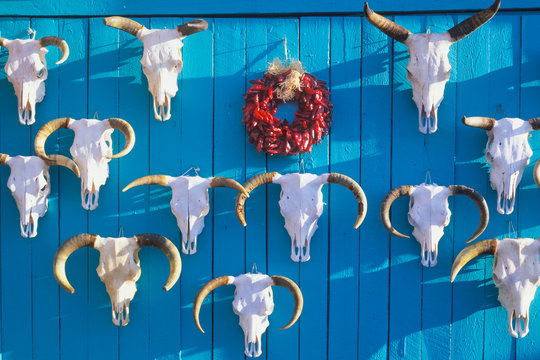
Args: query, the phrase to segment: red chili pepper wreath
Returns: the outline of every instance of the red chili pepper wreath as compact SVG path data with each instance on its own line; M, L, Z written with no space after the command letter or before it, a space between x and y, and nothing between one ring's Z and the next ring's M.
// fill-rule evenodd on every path
M245 95L245 104L243 108L243 121L246 125L247 133L249 137L248 141L256 146L258 152L264 151L270 154L293 155L300 153L311 152L312 144L319 144L327 134L332 120L332 104L328 97L330 93L323 82L305 71L300 78L301 88L295 92L294 100L298 103L298 109L295 113L296 117L292 124L275 117L278 105L284 102L275 96L276 89L290 73L291 69L283 73L274 75L266 72L263 78L249 81L253 84Z

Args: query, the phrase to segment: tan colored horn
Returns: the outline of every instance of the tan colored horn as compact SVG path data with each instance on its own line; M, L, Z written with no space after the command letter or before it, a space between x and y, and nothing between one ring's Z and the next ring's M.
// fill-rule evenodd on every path
M356 221L354 225L354 229L356 229L360 226L364 219L366 215L367 211L367 199L362 189L358 183L351 178L342 174L336 173L330 173L327 180L328 183L333 183L341 185L345 187L352 192L356 199L358 203L358 212Z
M170 272L166 284L162 287L166 291L170 290L178 280L180 276L182 268L181 256L176 247L170 240L163 236L157 234L147 233L145 234L135 235L136 240L140 247L151 246L161 250L168 258L170 265Z
M487 226L489 221L489 210L486 202L482 195L474 189L461 185L450 185L449 189L453 195L465 195L472 199L478 207L480 213L480 217L479 224L476 230L472 236L467 240L467 244L480 236Z
M134 187L142 185L155 185L168 186L167 176L165 175L149 175L137 179L128 184L122 191L124 192Z
M303 307L303 297L301 291L295 282L288 278L281 276L272 276L272 285L276 286L280 286L285 288L289 290L293 296L295 305L292 317L288 324L281 328L280 330L286 329L292 326L298 319L301 314Z
M452 283L461 269L463 267L471 260L477 256L487 254L494 255L497 249L497 239L488 239L486 240L480 241L472 244L463 249L458 255L454 261L451 271L451 277L450 279Z
M407 185L399 186L387 193L381 204L380 214L382 223L385 228L393 235L403 238L409 238L409 236L402 234L393 228L390 217L390 211L392 204L398 197L403 196L409 196L414 186Z
M455 26L448 30L448 32L454 42L459 41L473 32L483 25L488 21L496 14L499 9L502 0L496 0L489 8L485 9L463 21Z
M10 157L10 156L6 154L0 153L0 164L5 165L7 161Z
M488 131L492 129L495 125L496 121L494 118L482 117L467 117L463 116L462 121L465 125L469 126L483 129Z
M533 175L534 180L538 188L539 187L540 189L540 158L536 163L534 168Z
M210 185L211 188L220 187L228 187L236 190L240 193L241 193L247 197L249 197L249 194L243 186L236 181L232 179L224 177L213 177L211 182Z
M76 250L82 247L93 247L97 238L97 235L87 234L79 234L70 238L61 245L55 253L53 264L53 272L56 280L65 290L71 294L75 292L74 288L72 287L67 278L65 271L65 264L70 255Z
M57 65L63 63L69 56L69 47L66 41L56 36L45 36L47 37L40 38L39 41L41 47L52 46L50 45L55 46L59 48L62 53L62 55L61 59L56 62Z
M8 39L1 37L0 38L0 46L5 47L6 47L6 43L8 40Z
M134 146L135 142L135 134L133 129L130 124L126 121L122 119L118 118L110 118L107 120L111 128L116 129L120 131L124 134L126 141L123 149L118 153L114 155L108 157L112 159L122 157L126 155L131 151Z
M36 155L46 161L51 162L55 161L51 157L46 154L45 149L45 144L48 137L55 131L61 128L68 128L71 118L59 118L52 120L43 125L36 135L34 144Z
M188 36L205 30L208 28L208 24L205 20L201 19L195 19L197 20L192 20L185 23L177 27L177 31L183 36Z
M80 178L80 170L77 164L71 159L62 155L55 154L48 155L48 156L51 160L44 160L47 164L47 165L51 166L54 165L63 166L69 169L74 172L76 176Z
M243 186L246 190L247 194L241 192L237 195L235 204L236 214L238 219L243 226L247 226L245 219L244 207L246 199L250 192L259 186L265 184L271 183L273 179L279 173L275 172L270 172L257 175L248 180Z
M539 130L540 128L540 118L531 118L533 119L529 119L528 121L534 130Z
M410 31L398 25L392 21L382 16L375 12L370 9L367 1L364 5L364 13L368 21L384 33L393 39L400 42L404 43L408 38L410 34Z
M200 310L202 303L207 295L218 287L232 284L235 278L231 276L222 276L217 278L213 279L208 282L200 289L195 298L193 304L193 315L194 321L198 329L203 333L205 333L201 326L199 318Z
M138 31L145 27L137 22L133 20L124 17L116 16L112 16L103 19L103 23L108 26L116 28L124 31L134 36L137 36Z

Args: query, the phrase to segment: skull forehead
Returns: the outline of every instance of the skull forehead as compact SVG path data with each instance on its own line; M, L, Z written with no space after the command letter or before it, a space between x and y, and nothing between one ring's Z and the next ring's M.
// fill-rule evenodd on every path
M320 190L328 177L327 173L323 175L318 175L306 173L302 174L298 173L290 173L292 174L280 175L276 175L273 180L273 183L280 184L283 192L288 194L291 193L295 193L301 190L303 194L306 192L311 194L312 193Z
M415 186L411 192L410 196L415 200L415 204L420 203L424 206L428 204L435 204L440 203L446 201L450 193L449 188L443 186L439 186L435 184L420 184L422 185Z
M111 267L111 271L118 264L125 263L133 258L135 250L140 248L134 236L129 238L125 237L114 238L112 237L102 237L98 236L93 247L100 252L100 263L106 268ZM114 260L113 264L110 260Z
M495 261L493 267L493 272L502 272L502 265L514 265L511 267L507 267L504 269L506 273L510 273L527 270L534 271L534 275L540 275L540 265L538 260L540 248L540 241L532 238L527 238L511 239L507 238L498 242L495 257Z
M203 178L199 176L179 176L177 177L171 177L167 179L167 183L173 190L182 191L193 191L200 190L202 191L207 190L213 178Z
M447 56L452 42L448 33L438 34L440 33L425 33L423 34L411 34L407 40L407 45L411 54L419 57L426 58L431 54L436 54L447 59ZM433 60L445 60L440 58L438 59L433 58Z
M105 130L110 129L108 122L95 119L82 119L78 120L70 120L68 127L74 131L76 139L84 139L87 141L97 141L101 139L103 135Z
M271 279L268 275L264 274L243 274L236 277L235 278L233 283L236 287L236 294L241 294L242 296L251 295L249 294L255 295L260 292L265 290L269 287L271 283Z
M46 48L44 48L39 45L39 41L32 39L14 39L9 41L6 45L10 51L10 54L17 55L21 57L29 55L36 52L40 55L44 55L48 52Z
M139 37L143 43L144 51L140 62L144 65L157 65L162 63L167 60L173 60L172 65L182 60L182 56L179 50L184 46L177 29L144 29L139 32Z
M40 158L36 156L20 156L10 157L7 163L10 167L11 171L19 176L23 174L27 177L34 177L38 176L42 174L44 170L48 169L48 167L44 161Z
M533 129L529 122L518 118L504 118L495 122L494 128L487 132L496 138L515 138L517 142L521 142L528 139L528 133Z

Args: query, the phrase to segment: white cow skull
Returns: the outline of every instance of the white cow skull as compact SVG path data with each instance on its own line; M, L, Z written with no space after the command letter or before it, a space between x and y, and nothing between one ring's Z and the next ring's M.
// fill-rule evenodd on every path
M413 99L419 110L419 129L423 134L437 132L437 110L443 99L445 86L450 77L451 66L448 57L450 46L455 42L462 39L477 29L492 18L497 12L500 6L500 0L496 0L491 7L480 12L455 26L443 34L432 34L428 32L423 34L414 34L384 17L372 11L366 2L364 6L364 11L367 19L375 26L391 38L403 43L407 46L410 54L409 63L407 67L407 77L413 88Z
M197 250L197 237L202 231L204 227L204 219L209 211L209 207L208 188L223 187L227 187L238 190L240 192L247 194L246 190L239 183L232 179L221 177L204 178L197 176L182 176L174 177L163 175L149 175L135 180L126 186L123 190L124 192L133 187L141 185L157 185L168 186L172 189L171 210L177 219L177 223L182 235L182 251L186 254L194 254Z
M384 226L392 235L404 238L410 238L393 228L389 215L393 201L400 196L410 196L408 219L410 224L414 227L413 235L421 246L421 262L423 266L432 267L437 264L438 244L444 233L444 228L449 224L451 213L448 204L448 197L459 194L468 196L476 203L480 212L479 226L473 235L467 242L474 240L486 229L489 219L489 210L483 197L476 190L460 185L454 185L447 187L424 183L417 186L400 186L390 191L385 197L381 205L381 219Z
M102 282L106 284L106 289L110 297L112 308L112 321L116 326L126 326L129 322L129 305L137 290L136 283L140 276L140 262L138 256L139 250L145 246L152 246L161 250L168 257L170 265L170 271L168 279L163 288L166 292L175 284L181 274L181 260L179 252L172 242L163 236L155 234L143 234L128 238L104 238L97 235L85 234L80 234L70 238L60 246L55 255L53 267L55 279L67 291L72 294L76 290L70 285L65 272L65 264L70 255L79 248L86 246L92 247L100 252L100 261L96 270Z
M529 309L537 288L540 284L540 266L539 262L540 246L540 240L528 238L521 238L515 239L505 238L504 240L490 239L475 243L462 250L455 259L451 273L452 283L460 270L469 261L478 255L487 254L494 255L493 270L493 278L495 285L500 289L498 298L503 307L507 310L508 332L515 338L527 336L529 329Z
M35 104L42 101L45 95L45 86L44 82L47 78L47 67L45 55L48 51L45 47L50 45L57 46L62 52L62 58L55 64L61 64L69 57L69 48L66 42L60 38L55 36L47 36L38 40L30 39L19 39L9 40L5 38L0 38L0 46L6 47L9 51L9 56L4 68L9 80L14 86L15 93L18 99L18 114L20 123L24 125L32 125L35 121Z
M310 260L310 240L318 227L317 222L322 213L324 204L321 190L323 185L327 183L334 183L342 185L349 189L356 197L358 204L358 214L354 228L358 228L364 219L367 209L367 200L361 187L352 179L342 174L330 173L320 175L295 173L283 175L274 172L257 175L244 184L248 193L262 184L275 183L281 185L281 196L279 202L281 213L285 220L285 227L291 239L291 259L296 262L300 261L304 262ZM242 225L246 226L244 211L246 195L239 194L236 200L236 210L237 216Z
M488 137L488 141L486 145L486 159L491 166L490 173L491 188L497 191L497 211L501 214L511 214L514 208L516 191L522 177L525 168L528 164L533 153L528 141L530 131L540 129L540 118L534 118L527 121L517 118L504 118L497 121L493 118L479 117L463 117L463 123L472 127L477 127L486 130Z
M233 312L239 316L239 323L243 330L245 337L245 355L249 357L259 357L262 353L262 336L266 330L269 324L268 317L273 311L274 306L273 297L271 286L282 286L289 290L293 296L295 302L295 306L292 318L281 330L287 329L294 324L301 314L303 306L303 297L301 292L297 285L291 280L285 277L279 276L274 276L270 277L265 274L255 273L247 273L236 277L230 276L222 276L214 279L205 284L199 291L195 298L193 305L193 314L195 323L199 330L204 333L199 320L200 308L206 296L212 291L218 287L224 285L235 285L236 289L233 304Z
M59 118L49 122L40 129L36 136L35 142L36 154L46 160L51 159L45 152L44 148L47 137L59 128L70 128L76 133L70 152L81 173L81 195L83 208L87 210L93 210L98 207L99 191L100 187L104 185L109 175L109 168L108 164L112 158L119 158L128 154L134 146L135 140L135 134L129 123L121 119L112 118L101 121L94 119L84 119L76 120L69 118ZM120 130L126 136L126 142L122 151L113 156L111 135L114 129Z
M123 17L114 16L103 19L104 24L127 32L136 37L143 42L144 51L141 60L142 67L148 81L149 90L153 97L153 105L155 118L161 121L169 120L171 116L171 100L176 94L178 89L177 80L178 75L182 70L183 63L181 49L184 46L182 41L185 37L207 29L208 23L201 19L193 20L181 25L174 29L148 29L137 22Z

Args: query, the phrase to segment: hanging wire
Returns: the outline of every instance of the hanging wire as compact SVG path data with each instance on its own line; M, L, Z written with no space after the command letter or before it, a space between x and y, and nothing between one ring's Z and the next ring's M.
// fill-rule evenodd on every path
M299 173L304 174L305 172L305 166L304 159L300 159L299 166L298 165L299 169Z
M517 240L517 233L513 225L513 224L512 220L509 220L509 231L508 229L509 238L516 238Z
M200 168L198 168L191 166L193 167L191 167L181 175L184 176L189 173L189 172L193 170L195 172L196 176L200 176L199 175L198 171L200 171Z
M27 33L30 37L31 35L31 39L34 40L35 40L36 32L37 31L33 29L29 27L28 26Z
M502 105L503 104L498 104L494 115L493 118L497 119L496 118L497 114L500 110L501 111L506 119L507 115L508 114L506 114Z
M93 119L99 120L99 114L97 110L96 110L93 116Z
M254 263L253 261L251 272L253 274L257 274L258 272L257 266L255 261Z
M427 184L432 184L432 180L431 178L430 171L428 168L426 171L425 179L424 183Z
M122 226L120 226L118 234L118 237L124 237L124 227Z

